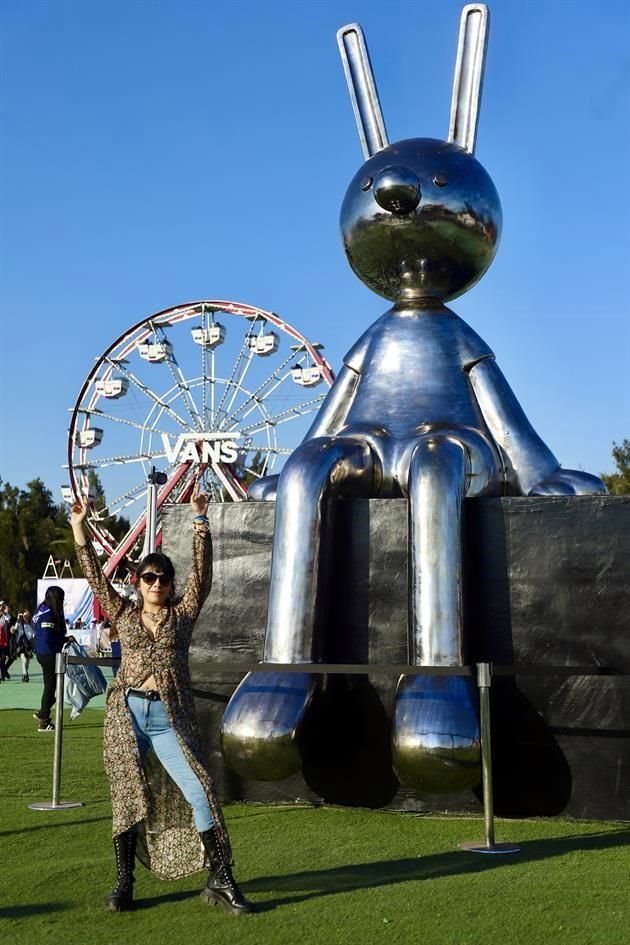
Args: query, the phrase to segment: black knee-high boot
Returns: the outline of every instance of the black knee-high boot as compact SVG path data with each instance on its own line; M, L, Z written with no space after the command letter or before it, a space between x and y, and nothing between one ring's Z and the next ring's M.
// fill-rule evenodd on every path
M106 900L106 907L108 911L120 912L129 910L133 908L133 892L135 855L137 836L135 829L131 829L115 836L113 840L117 872L117 881L116 885L109 894Z
M201 893L201 897L210 905L221 905L227 913L234 915L239 915L253 912L255 907L242 894L235 880L229 863L222 848L215 827L199 834L210 861L210 870L206 887Z

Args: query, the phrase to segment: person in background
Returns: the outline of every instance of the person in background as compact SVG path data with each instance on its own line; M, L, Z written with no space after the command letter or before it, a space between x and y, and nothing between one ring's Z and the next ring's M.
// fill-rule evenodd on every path
M122 652L121 649L121 644L119 639L111 639L111 657L114 659L121 659ZM115 664L112 668L112 673L114 677L118 674L119 666Z
M6 664L8 656L9 629L2 613L2 608L4 605L4 601L0 606L0 683L4 681L8 676L6 669Z
M16 627L16 634L17 652L20 657L22 665L22 682L30 682L29 666L34 650L34 629L31 622L31 617L30 612L26 611L18 615Z
M207 516L208 498L195 488L190 499L194 515L193 528L192 568L181 596L176 596L174 567L169 557L157 552L145 556L137 568L138 603L119 594L104 575L97 554L85 535L84 522L88 510L86 501L75 501L70 517L78 560L93 592L112 621L111 635L123 644L120 670L107 691L104 725L104 763L112 792L113 835L118 881L106 900L106 909L117 912L133 908L134 869L136 854L161 879L175 879L201 870L207 857L210 871L202 897L209 905L220 905L233 916L248 913L255 907L244 898L232 874L230 842L221 809L204 757L191 689L188 653L194 625L212 584L212 547Z
M9 680L10 676L8 670L10 663L10 638L13 621L9 605L4 601L0 601L0 681Z
M104 656L109 657L111 653L110 626L102 617L97 623L97 646L98 654Z
M12 665L16 660L18 656L17 634L18 634L17 618L10 626L8 644L8 656L5 668L7 672Z
M50 718L51 709L56 700L56 678L55 669L56 655L61 652L65 642L74 642L74 636L66 636L66 623L64 613L64 590L60 587L53 585L47 588L43 601L39 606L34 616L35 646L37 660L42 667L44 687L39 712L33 714L38 721L38 732L54 732L54 726Z

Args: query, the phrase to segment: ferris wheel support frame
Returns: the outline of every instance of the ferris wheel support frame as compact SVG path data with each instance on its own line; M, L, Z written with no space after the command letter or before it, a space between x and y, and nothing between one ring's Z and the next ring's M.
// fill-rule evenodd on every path
M317 349L322 346L310 342L296 329L273 312L242 303L215 299L191 301L167 308L137 322L120 335L95 362L82 386L72 411L68 444L68 464L71 493L76 497L85 491L84 480L91 466L86 446L75 447L74 439L80 429L80 416L84 415L83 428L89 426L91 416L99 412L96 406L100 396L95 389L88 398L88 394L104 364L108 367L100 379L107 380L124 361L125 357L159 329L172 326L189 319L193 308L201 307L201 312L240 315L254 322L263 320L283 331L296 341L293 350L306 352L312 363L320 368L322 378L331 387L335 375L330 365ZM248 492L231 464L212 461L196 463L186 461L176 468L165 485L157 494L155 505L155 518L166 500L193 466L200 471L210 466L232 501L245 500ZM123 559L137 542L147 525L146 509L135 521L124 539L117 544L104 526L100 527L98 520L86 522L94 538L101 544L109 558L104 567L106 575L112 576ZM187 500L192 488L192 482L178 498L179 503ZM75 448L79 450L79 462L74 463ZM300 414L305 404L294 409ZM169 410L168 404L159 404Z

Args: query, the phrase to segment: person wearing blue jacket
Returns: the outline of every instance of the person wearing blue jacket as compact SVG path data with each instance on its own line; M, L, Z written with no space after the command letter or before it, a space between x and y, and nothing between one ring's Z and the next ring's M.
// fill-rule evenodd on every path
M37 660L42 667L44 687L39 712L33 715L38 721L38 731L53 732L54 726L50 718L51 709L56 700L55 692L56 686L55 663L57 654L60 653L65 643L74 641L74 637L66 635L66 623L64 613L64 592L62 588L54 585L47 588L43 602L39 606L33 618L33 624L35 632L35 650Z

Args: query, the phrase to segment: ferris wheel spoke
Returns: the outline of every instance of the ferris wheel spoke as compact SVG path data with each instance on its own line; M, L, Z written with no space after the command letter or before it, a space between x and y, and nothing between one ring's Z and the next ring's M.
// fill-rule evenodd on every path
M243 422L257 407L264 413L264 401L272 395L283 383L291 378L291 370L276 378L274 384L266 390L262 396L256 397L252 395L251 401L246 402L245 407L249 403L248 409L237 419L238 410L230 419L235 421L230 429L234 429L238 426L238 422ZM291 357L294 366L303 364L306 359L306 353L300 358Z
M249 350L247 344L248 335L246 334L230 375L226 382L226 385L214 415L213 422L215 425L220 416L225 402L230 392L231 387L235 383L234 378L239 370L242 360ZM249 352L251 357L253 353ZM221 424L218 425L220 429Z
M173 487L164 501L164 505L171 505L180 504L184 501L184 497L190 492L194 483L195 477L193 473L192 479L190 475L184 475Z
M287 379L291 376L290 371L281 374L287 366L292 363L302 363L306 359L306 355L296 359L295 355L291 354L271 373L260 386L251 393L251 404L248 400L234 412L229 419L229 422L245 419L241 415L242 411L249 405L249 409L245 415L246 416L256 409L257 404L264 400L274 391Z
M181 370L176 358L174 349L170 341L170 351L165 361L169 371L181 393L181 398L192 423L193 427L200 431L203 430L203 423L193 399L188 383ZM169 340L162 326L158 326L160 335L165 343Z
M105 504L102 509L98 510L98 514L102 516L119 515L127 508L143 498L146 499L147 491L147 483L143 481ZM170 479L178 464L171 464L164 471ZM156 454L151 455L156 459Z
M257 398L253 401L245 412L240 418L240 423L249 416L258 408L263 415L266 411L264 403L267 395L265 397ZM230 430L235 430L238 426L239 420L235 419L236 415L231 418L234 421ZM268 393L271 394L274 388ZM242 428L242 433L245 429L247 428Z
M225 416L218 426L218 430L223 430L227 422L229 422L229 411L231 410L238 393L243 391L243 382L254 357L254 353L251 349L248 356L245 360L244 366L238 380L234 382L234 390L224 412Z
M78 412L90 416L94 416L101 420L107 420L119 424L130 426L141 431L147 431L146 423L143 424L138 422L132 421L126 418L109 414L97 408L89 408L80 408ZM165 433L169 432L155 427L151 427L151 433Z
M275 415L266 417L263 421L241 429L240 431L241 435L250 435L270 427L276 426L294 419L298 416L303 416L311 412L314 406L322 402L325 396L320 394L317 398L289 408Z
M93 462L80 462L75 464L77 469L86 470L94 469L95 471L103 468L107 468L111 466L120 465L131 463L137 463L152 462L156 459L164 458L166 455L164 451L139 454L129 454L103 458L99 458Z
M251 464L247 469L248 473L258 479L266 477L268 467L271 460L275 459L276 455L285 451L266 447L254 448L254 457L259 456L263 456L261 470L256 470ZM291 450L286 450L287 454L291 454Z
M209 350L203 343L200 348L201 362L202 386L202 415L204 422L204 427L207 417L207 402L208 380L209 375L208 366L208 360ZM204 338L207 330L207 313L204 308L202 311L202 331Z
M162 398L158 396L146 385L121 363L109 358L104 359L129 379L129 381L158 406L167 412L177 424L185 430L189 430L189 424L178 415Z
M118 497L103 508L95 518L98 519L110 516L120 516L127 509L141 500L146 499L147 489L146 483L141 485L137 490L129 492Z
M112 516L120 516L127 509L134 505L144 498L146 502L147 488L146 483L142 483L136 490L130 490L110 502L101 509L94 517L96 521Z
M211 407L210 428L214 429L215 408L216 398L216 388L215 379L216 375L215 370L215 353L212 349L211 358L211 384L210 388L211 398Z
M211 501L216 502L218 501L218 496L215 484L212 478L207 478L206 483L210 490L211 496Z
M252 446L246 452L254 454L259 453L271 456L278 455L284 455L289 456L294 451L288 447L275 447L267 445L263 445L257 446L252 444Z

